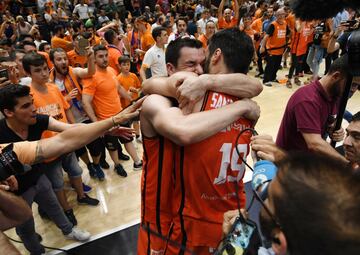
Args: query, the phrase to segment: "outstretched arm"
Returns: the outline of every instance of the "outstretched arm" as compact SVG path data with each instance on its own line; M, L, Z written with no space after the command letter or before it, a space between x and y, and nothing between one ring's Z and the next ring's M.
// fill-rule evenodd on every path
M256 121L258 119L260 112L259 106L254 102L248 99L240 100L233 103L217 109L184 115L180 109L176 107L172 107L171 103L168 99L158 95L150 95L144 103L141 115L141 121L142 129L149 122L152 129L179 145L186 145L201 141L214 134L215 134L238 119L242 117ZM146 127L143 132L146 132Z
M118 114L108 119L85 125L77 126L66 130L51 138L38 141L36 152L35 163L39 162L45 159L61 155L75 150L84 146L98 137L102 135L107 131L113 127L126 122L135 117L139 114L138 108L141 106L144 99L141 99L131 106L128 107ZM129 129L123 128L124 132Z
M218 19L220 20L223 16L223 9L225 4L225 0L222 0L219 5L218 12Z

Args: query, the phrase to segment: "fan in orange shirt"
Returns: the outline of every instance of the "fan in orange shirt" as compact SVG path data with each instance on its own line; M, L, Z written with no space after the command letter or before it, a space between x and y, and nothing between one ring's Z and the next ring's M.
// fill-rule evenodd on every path
M115 71L116 75L118 75L120 71L120 66L118 62L119 57L123 56L122 55L122 50L118 48L121 38L119 34L112 29L108 29L104 34L105 41L109 44L107 45L109 60L109 66L113 68Z
M73 41L74 49L66 53L69 61L69 65L73 67L80 67L85 68L87 67L88 59L86 54L84 55L80 55L79 40L86 37L82 36L84 35L79 35L75 34L77 35L73 35Z
M51 47L54 48L61 48L65 50L66 52L71 50L72 48L73 50L73 46L72 42L65 39L63 38L65 37L64 32L64 27L61 25L57 25L56 27L55 25L54 31L55 35L52 37L51 42Z
M237 0L234 1L234 15L232 18L231 13L231 9L227 8L223 11L225 2L225 0L222 0L219 6L218 11L218 28L220 29L224 29L233 27L237 26L239 18L239 5Z
M121 73L117 76L118 81L127 92L132 99L135 100L139 97L139 95L141 88L141 83L139 79L136 75L135 73L130 72L130 67L131 65L130 58L126 56L121 56L118 61L121 69ZM136 138L140 138L140 130L139 121L133 121L133 126L135 130ZM125 98L121 98L121 103L123 107L126 107L131 104L131 102Z
M205 49L207 48L208 42L215 33L216 26L214 22L215 21L210 20L206 22L205 29L205 34L201 34L198 39L198 40L202 42L204 50Z
M140 45L141 49L139 49L135 50L137 54L139 54L141 59L142 59L148 49L149 50L155 43L155 41L152 36L148 28L150 25L146 22L146 18L145 16L141 16L136 19L135 23L137 26L140 36Z

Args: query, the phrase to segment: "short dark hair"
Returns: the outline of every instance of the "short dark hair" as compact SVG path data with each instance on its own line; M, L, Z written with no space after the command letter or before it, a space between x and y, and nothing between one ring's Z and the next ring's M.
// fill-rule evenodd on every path
M66 53L66 51L64 49L60 48L53 48L55 49L51 49L50 52L49 57L52 62L54 62L54 57L55 53L59 52L67 54Z
M17 99L21 97L29 96L30 92L30 87L17 84L10 84L0 88L0 110L6 118L7 117L5 113L4 114L5 109L13 111L14 109L17 104Z
M103 45L101 44L97 44L99 45L95 45L93 48L94 54L96 57L96 53L99 51L106 50L107 52L107 48Z
M11 47L12 45L12 41L10 39L6 38L5 39L1 39L0 42L0 46L6 46Z
M354 122L359 121L360 121L360 111L358 112L352 116L351 122L352 121L356 121Z
M187 18L188 17L182 16L178 17L178 19L176 20L176 24L178 27L178 22L181 20L185 22L187 26L188 21Z
M44 65L44 63L48 63L46 62L46 58L42 55L35 52L30 52L26 54L25 55L22 61L24 70L28 73L31 73L31 69L30 66L36 66L36 67Z
M107 42L107 43L112 44L114 40L117 35L117 33L112 29L107 30L104 34L104 37Z
M32 40L33 41L34 41L34 37L32 35L28 34L21 34L18 39L19 42L21 42L25 40L25 38L31 38Z
M130 58L128 56L124 55L122 57L121 55L118 59L118 63L121 65L123 63L131 62Z
M54 28L54 34L56 34L63 29L64 29L64 26L62 25L56 25Z
M161 26L157 26L159 27L155 27L152 32L152 36L155 41L157 40L157 37L161 36L162 31L165 31L166 33L166 28L165 28Z
M241 31L237 28L228 28L230 29L225 29L218 32L213 35L208 44L209 56L212 56L216 49L220 48L223 55L225 64L229 70L235 73L242 73L247 74L249 67L254 54L254 48L252 40L245 32Z
M39 51L44 51L45 46L50 45L48 42L43 42L42 44L41 42L38 48Z
M328 74L332 74L335 72L339 72L344 76L348 74L350 68L349 63L349 59L347 54L344 55L338 58L333 62L329 68L328 73Z
M73 29L75 33L78 33L79 32L82 25L84 25L82 21L78 20L77 20L73 22L71 26Z
M321 155L310 153L298 153L291 154L277 164L279 170L276 179L279 183L277 191L272 197L273 201L275 214L287 239L289 254L300 255L306 254L311 255L325 254L329 255L342 254L352 255L359 254L360 246L360 184L360 176L355 175L349 165L344 164L335 159Z
M166 59L166 63L170 63L175 67L177 67L178 60L180 56L180 52L182 48L186 47L199 49L202 48L202 43L199 41L195 39L187 38L179 38L175 40L174 40L169 43L167 48L165 57Z
M21 48L24 49L24 46L29 45L27 46L32 46L36 48L36 44L34 42L26 41L22 41L21 44Z

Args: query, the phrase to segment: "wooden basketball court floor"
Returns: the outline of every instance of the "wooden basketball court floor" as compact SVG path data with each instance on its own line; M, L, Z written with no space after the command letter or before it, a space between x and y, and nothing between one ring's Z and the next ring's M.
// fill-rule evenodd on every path
M67 190L68 199L73 208L78 221L78 227L85 229L92 234L91 241L113 233L139 223L140 215L140 183L141 171L136 172L132 170L132 161L125 161L123 164L128 173L128 177L124 178L120 177L114 172L110 157L107 155L107 160L111 165L110 170L104 170L106 175L106 180L102 182L96 180L90 179L88 172L84 164L80 162L83 169L83 181L92 187L91 196L96 197L100 200L100 204L96 207L77 205L75 191ZM287 101L294 91L300 87L293 85L293 89L289 89L284 85L274 83L272 87L265 87L262 93L254 99L261 106L261 116L257 124L256 129L259 134L271 134L275 139ZM66 249L71 249L82 244L65 239L61 232L51 221L42 219L37 212L37 206L34 202L33 208L36 230L43 238L42 245ZM347 109L353 113L355 113L360 110L360 93L358 92L349 100ZM13 228L5 233L15 239L20 240ZM29 254L22 244L13 243L20 250L21 254ZM284 78L288 70L287 68L278 72L278 78ZM142 155L142 144L135 142L139 155ZM251 180L251 171L247 170L245 177L245 181ZM347 122L343 120L343 127L347 127ZM55 254L58 252L53 252L49 250L47 254ZM254 71L250 71L250 75L254 75ZM324 70L322 64L321 73ZM306 77L300 79L305 81ZM251 162L250 156L248 159Z

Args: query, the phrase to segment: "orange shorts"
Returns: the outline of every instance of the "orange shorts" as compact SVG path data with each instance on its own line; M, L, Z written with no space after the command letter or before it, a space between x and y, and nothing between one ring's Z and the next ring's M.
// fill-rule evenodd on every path
M166 240L168 235L168 231L170 226L170 223L161 223L161 228L163 232L163 236L162 237L156 234L156 225L151 223L145 223L144 225L140 224L139 234L138 237L137 254L140 255L163 255L165 250L166 244Z

